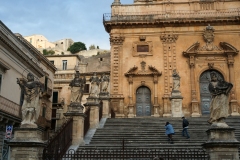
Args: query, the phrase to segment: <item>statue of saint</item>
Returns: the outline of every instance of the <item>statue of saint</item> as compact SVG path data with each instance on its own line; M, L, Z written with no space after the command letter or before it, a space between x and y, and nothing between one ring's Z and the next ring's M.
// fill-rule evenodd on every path
M225 81L221 79L218 79L217 74L217 73L213 71L213 72L210 73L211 81L208 87L210 92L212 96L212 100L210 106L210 118L207 122L211 124L215 122L217 123L220 122L224 122L224 120L227 116L228 118L228 94L232 88L233 86L232 84Z
M107 92L108 87L109 83L109 78L107 75L106 76L104 72L103 75L101 77L101 92Z
M176 69L174 69L173 72L172 76L173 78L173 90L179 90L180 84L180 77Z
M36 122L38 119L40 111L40 98L42 95L43 90L44 92L44 88L43 84L38 81L34 81L34 76L30 73L28 73L27 77L27 81L23 78L17 78L17 83L21 88L21 89L24 94L24 99L22 107L22 118L21 127L32 128L37 128Z
M94 75L90 78L91 86L90 93L90 97L98 97L99 93L99 86L100 80L96 75L96 73L94 73Z
M74 79L70 82L69 86L71 87L71 102L74 102L81 103L82 98L84 90L85 85L86 83L86 79L85 77L81 78L80 79L80 75L79 71L76 71L76 73Z

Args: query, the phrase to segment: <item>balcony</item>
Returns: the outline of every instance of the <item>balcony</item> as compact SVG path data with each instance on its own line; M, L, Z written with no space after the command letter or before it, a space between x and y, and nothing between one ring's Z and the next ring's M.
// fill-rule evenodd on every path
M16 117L19 118L22 116L20 114L21 106L9 100L8 99L1 96L0 97L0 109L2 112L6 112L8 114Z
M157 12L123 12L113 13L115 14L108 13L103 15L103 22L108 33L111 25L117 26L115 25L119 25L148 24L153 24L172 23L176 23L197 22L215 22L220 21L218 22L227 21L229 22L234 21L239 21L240 12L240 8L232 8L234 9L214 10L204 10L194 11L176 10L161 12L155 11Z

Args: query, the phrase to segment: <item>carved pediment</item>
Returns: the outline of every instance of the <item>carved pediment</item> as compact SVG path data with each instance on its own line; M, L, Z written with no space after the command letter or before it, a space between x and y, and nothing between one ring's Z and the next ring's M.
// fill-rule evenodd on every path
M225 52L235 52L237 54L239 51L234 47L230 44L226 42L220 42L220 46L222 47Z
M139 67L135 66L131 68L130 68L128 72L124 74L126 75L124 76L145 76L149 75L151 76L155 75L160 76L162 73L158 71L155 67L151 66L148 66L148 70L137 70L138 68Z
M201 43L197 42L195 43L188 48L184 53L194 53L197 52L198 48L199 48L200 44ZM186 54L184 54L184 55L185 55Z

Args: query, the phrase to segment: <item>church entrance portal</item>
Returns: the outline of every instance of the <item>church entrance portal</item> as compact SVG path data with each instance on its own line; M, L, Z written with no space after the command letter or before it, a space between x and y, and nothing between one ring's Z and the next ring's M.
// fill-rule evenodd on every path
M139 116L151 116L151 90L150 92L149 88L145 87L141 87L137 89L136 106L136 115Z
M210 114L210 109L211 95L208 89L208 86L211 79L210 80L210 75L211 71L214 71L212 70L208 70L204 72L203 72L200 77L200 91L201 107L202 115ZM213 70L217 73L218 79L220 79L224 80L224 79L222 75L222 74L215 70Z

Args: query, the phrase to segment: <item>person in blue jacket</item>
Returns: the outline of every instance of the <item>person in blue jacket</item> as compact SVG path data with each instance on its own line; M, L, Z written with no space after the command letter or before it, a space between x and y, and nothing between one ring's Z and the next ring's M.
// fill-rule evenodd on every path
M173 126L168 122L166 122L165 126L166 132L165 132L168 137L168 141L169 140L172 145L173 143L172 135L175 134Z

